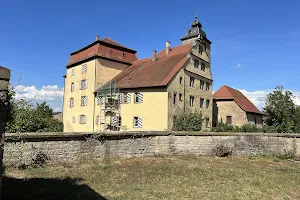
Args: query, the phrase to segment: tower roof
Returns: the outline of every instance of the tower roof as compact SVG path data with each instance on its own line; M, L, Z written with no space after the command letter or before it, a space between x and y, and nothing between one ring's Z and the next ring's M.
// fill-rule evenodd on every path
M196 15L195 18L193 22L191 24L191 28L186 32L185 36L181 39L182 41L188 39L195 37L199 37L198 36L202 37L207 40L210 41L207 38L207 36L205 32L200 28L202 28L202 24L198 21L198 17Z

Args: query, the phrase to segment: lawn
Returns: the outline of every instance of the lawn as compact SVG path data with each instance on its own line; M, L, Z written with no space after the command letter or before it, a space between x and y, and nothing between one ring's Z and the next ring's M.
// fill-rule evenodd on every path
M50 199L54 200L59 199L83 199L81 200L94 199L226 199L268 199L300 199L300 163L288 160L276 160L258 157L252 158L242 158L230 157L226 158L202 157L197 158L193 157L169 157L165 158L157 157L151 158L141 158L122 160L106 160L102 163L87 163L79 165L69 166L48 166L21 170L14 168L7 168L3 183L3 199L22 199L29 200L41 199L46 200Z

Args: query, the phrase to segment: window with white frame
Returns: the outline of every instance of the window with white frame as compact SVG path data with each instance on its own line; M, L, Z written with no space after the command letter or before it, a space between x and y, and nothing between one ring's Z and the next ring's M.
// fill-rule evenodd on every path
M102 97L96 97L97 106L98 105L103 104L104 98Z
M73 123L76 123L76 117L73 117L72 120Z
M190 106L193 107L194 107L194 96L190 96Z
M210 101L208 98L206 101L206 109L210 108L209 107Z
M203 49L202 45L199 45L198 52L201 56L202 55Z
M82 67L82 73L86 73L87 71L87 64L83 64Z
M190 87L194 87L194 84L195 78L191 77L190 78Z
M179 93L179 101L182 101L182 93Z
M204 90L204 81L200 80L200 89L203 90Z
M83 90L88 88L88 82L85 78L84 80L81 80L80 83L80 89Z
M142 126L142 118L138 117L134 117L134 128L141 128Z
M135 103L142 103L143 101L143 93L139 92L138 92L136 93L135 94Z
M124 93L123 98L124 96L124 104L129 104L131 101L131 93Z
M206 85L206 91L209 91L210 89L210 83L207 82Z
M122 104L122 93L120 93L118 97L118 104Z
M70 98L69 106L72 108L73 106L74 108L74 98L72 98L74 97Z
M201 62L201 70L204 71L205 71L205 63L203 62Z
M202 98L200 98L200 108L203 108L204 103L204 99Z
M197 68L199 67L199 60L198 59L194 59L194 67Z
M82 96L81 99L81 106L86 106L88 103L88 97L86 96Z
M87 115L79 115L79 123L82 124L86 124L87 122Z
M71 92L74 92L75 88L75 83L73 81L71 84Z
M75 76L75 70L74 67L71 71L71 76Z
M99 125L99 116L98 114L95 118L95 125Z

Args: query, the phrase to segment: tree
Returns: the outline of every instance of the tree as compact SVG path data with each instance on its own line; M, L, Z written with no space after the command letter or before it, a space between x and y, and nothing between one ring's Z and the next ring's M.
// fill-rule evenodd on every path
M300 110L295 104L292 99L294 97L291 91L286 90L281 86L277 86L273 92L268 94L266 101L265 107L263 109L266 116L265 121L267 125L276 127L279 133L280 132L294 132L297 126L298 127L300 122L300 120L299 122L300 116Z
M15 93L11 87L9 93L9 100L10 106L9 104L10 109L9 118L7 122L6 128L6 132L12 133L19 132L63 132L63 124L57 121L52 118L52 114L53 110L44 102L37 104L34 106L24 99L19 100L15 99Z

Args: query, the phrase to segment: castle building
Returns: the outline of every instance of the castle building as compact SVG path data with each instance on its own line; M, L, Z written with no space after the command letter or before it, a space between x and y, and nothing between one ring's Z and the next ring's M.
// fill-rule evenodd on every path
M64 99L63 118L65 132L92 132L110 130L133 131L156 131L173 130L173 116L191 112L201 112L204 119L202 130L210 130L212 126L212 86L213 82L210 61L210 42L202 28L201 24L196 17L183 38L180 46L172 47L170 42L166 42L166 47L160 52L152 51L152 57L138 60L135 51L120 44L109 38L101 39L97 36L95 42L75 52L71 53L71 57L66 67Z

